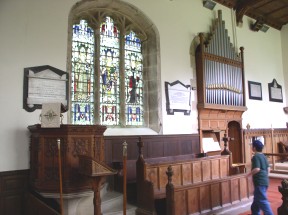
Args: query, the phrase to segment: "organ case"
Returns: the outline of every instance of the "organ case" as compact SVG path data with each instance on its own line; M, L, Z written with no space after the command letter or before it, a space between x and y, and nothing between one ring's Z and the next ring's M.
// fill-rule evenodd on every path
M229 39L228 32L225 28L225 23L222 19L222 15L221 11L218 11L218 17L214 22L210 33L205 37L203 33L199 33L200 43L196 50L196 65L197 87L197 96L198 102L197 106L198 112L200 143L202 149L202 137L213 137L214 140L220 143L225 133L229 133L237 137L237 143L230 144L229 149L241 150L241 155L234 161L239 162L243 162L244 158L242 155L243 150L241 130L242 126L242 113L247 110L245 99L245 90L244 65L243 54L244 48L240 47L240 53L237 53ZM229 129L229 123L236 124L236 133L238 134L235 135L235 126L232 126L233 131Z

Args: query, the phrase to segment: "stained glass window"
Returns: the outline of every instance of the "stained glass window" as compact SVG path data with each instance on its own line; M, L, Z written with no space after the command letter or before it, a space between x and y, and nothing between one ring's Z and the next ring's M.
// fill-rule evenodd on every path
M115 27L113 21L110 17L106 17L106 21L101 24L100 29L100 70L101 74L100 85L100 120L101 124L106 125L119 125L119 113L120 109L119 96L120 91L119 90L119 32L116 26Z
M71 109L72 113L71 115L73 124L94 124L94 96L93 92L94 86L94 33L93 29L89 27L86 21L82 20L81 19L80 24L73 25L72 48L72 61L71 84L71 102L72 106Z
M128 35L125 36L125 88L126 114L125 112L126 118L126 125L143 125L143 90L142 67L142 63L141 42L140 40L132 30Z
M120 34L121 33L111 17L106 17L104 21L99 26L100 36L95 39L94 30L82 19L79 24L73 25L72 54L72 76L71 94L72 114L71 118L73 124L94 124L96 121L103 125L114 126L122 125L133 126L144 126L143 111L143 62L141 46L141 41L133 31L128 32L121 43ZM97 88L99 95L99 101L94 101L95 97L93 93ZM99 61L99 67L94 65L95 61ZM122 70L120 69L121 59L123 59ZM93 59L98 55L100 59ZM126 85L121 87L121 83ZM121 90L125 91L121 95ZM125 122L120 121L125 118ZM98 113L96 117L94 113ZM99 44L98 49L96 45Z

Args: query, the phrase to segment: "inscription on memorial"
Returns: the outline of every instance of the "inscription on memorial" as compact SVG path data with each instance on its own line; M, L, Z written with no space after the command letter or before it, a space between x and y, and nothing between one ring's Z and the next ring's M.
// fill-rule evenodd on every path
M271 97L278 100L282 100L282 89L280 88L271 87Z
M183 111L185 115L189 115L191 111L191 86L182 84L180 81L176 81L172 83L165 82L166 100L166 105L167 113L171 115L172 114L174 114L174 111L179 112L179 111Z
M271 83L268 83L269 95L269 100L275 102L283 102L282 87L282 86L277 83L276 79L273 79Z
M42 108L42 103L60 103L66 107L68 103L68 74L65 72L49 66L42 66L40 67L33 67L24 69L24 91L23 106L27 111L32 112L33 110Z

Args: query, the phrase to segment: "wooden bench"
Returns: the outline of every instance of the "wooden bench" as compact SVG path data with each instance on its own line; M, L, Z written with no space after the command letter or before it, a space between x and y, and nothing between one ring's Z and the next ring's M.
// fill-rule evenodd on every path
M168 183L166 187L166 213L164 213L168 215L205 214L215 214L219 212L232 207L236 204L240 207L240 204L246 204L252 201L253 193L253 187L252 178L247 176L247 174L240 174L226 177L204 182L195 183L183 186L178 186L174 181L174 177L178 174L174 172L173 180L172 184L172 177L174 169L170 166L167 172L168 178Z
M197 155L185 155L166 157L162 157L147 159L144 160L142 153L143 143L140 139L138 143L139 151L139 155L136 164L136 172L137 202L138 206L137 213L138 215L147 214L156 214L155 207L155 200L160 199L164 199L166 195L167 176L166 173L168 166L172 166L175 175L173 182L178 186L185 186L197 183L207 182L211 180L226 178L229 176L229 156L217 156L197 158Z

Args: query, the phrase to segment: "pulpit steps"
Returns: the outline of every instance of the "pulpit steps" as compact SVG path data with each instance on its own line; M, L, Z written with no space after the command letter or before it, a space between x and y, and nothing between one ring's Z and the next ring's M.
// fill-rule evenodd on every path
M123 197L122 193L114 192L116 191L108 191L104 188L102 188L101 193L101 211L103 215L123 215ZM90 196L85 198L84 198L79 202L77 210L77 214L93 215L94 213L93 200L93 195ZM135 215L136 208L137 207L129 204L127 204L126 209L126 215Z

